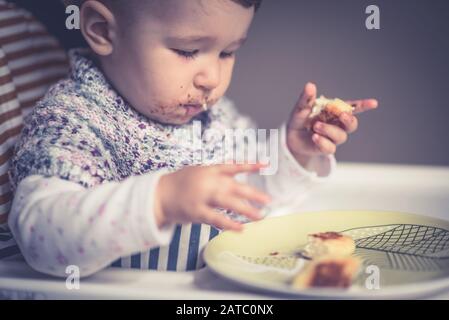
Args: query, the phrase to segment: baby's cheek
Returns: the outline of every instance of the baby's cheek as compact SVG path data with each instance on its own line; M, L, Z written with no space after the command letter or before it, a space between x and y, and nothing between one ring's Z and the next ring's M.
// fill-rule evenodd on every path
M159 104L155 106L153 110L152 110L154 114L158 114L162 116L169 116L176 113L181 107L180 105L171 105L163 104Z
M178 105L157 104L153 106L147 111L149 111L147 115L151 118L164 123L173 124L180 124L185 122L185 115L182 111L182 106L178 104Z
M165 114L167 107L165 106L160 105L156 105L149 108L149 113L155 115L161 115Z

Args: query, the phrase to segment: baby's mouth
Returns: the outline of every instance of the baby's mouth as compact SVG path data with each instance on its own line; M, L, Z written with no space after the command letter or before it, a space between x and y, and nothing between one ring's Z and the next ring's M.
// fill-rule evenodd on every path
M186 115L191 116L198 114L203 111L204 111L204 106L200 104L186 104L182 105L186 110ZM207 109L207 104L206 106L206 111Z
M208 110L208 99L207 97L202 99L191 99L189 94L189 100L185 103L180 105L186 109L186 115L192 116L202 112Z

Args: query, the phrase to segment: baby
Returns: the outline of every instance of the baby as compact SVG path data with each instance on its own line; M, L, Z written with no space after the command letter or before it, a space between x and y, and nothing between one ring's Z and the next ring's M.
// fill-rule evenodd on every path
M357 130L357 118L348 113L342 113L339 125L316 122L311 131L307 126L308 117L316 98L317 88L313 83L307 83L285 124L280 128L277 155L278 169L272 174L260 175L256 171L266 169L267 164L255 162L236 163L233 151L256 148L250 141L236 141L230 149L222 146L227 131L254 128L252 122L238 113L231 101L224 96L231 80L236 53L246 40L248 30L261 0L87 0L67 2L81 6L81 31L90 48L70 50L71 68L69 76L52 87L27 118L11 164L10 178L15 194L9 225L27 262L37 271L57 276L66 276L66 266L77 265L82 276L88 276L110 265L147 269L179 271L194 270L202 267L201 251L206 243L222 230L242 231L242 218L257 220L262 218L261 209L269 203L273 206L298 206L312 187L326 181L334 169L336 147L346 141L349 134ZM356 113L376 108L377 100L349 101ZM201 145L191 142L192 138L200 139Z

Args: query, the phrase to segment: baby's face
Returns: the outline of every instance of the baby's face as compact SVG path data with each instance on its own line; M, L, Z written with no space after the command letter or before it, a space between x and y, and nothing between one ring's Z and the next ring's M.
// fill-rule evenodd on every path
M164 0L141 6L141 12L136 14L133 21L118 21L119 30L116 34L113 53L107 57L103 57L102 66L109 79L122 96L137 110L150 118L164 123L175 124L187 123L195 116L203 111L202 104L206 101L209 108L224 94L230 84L235 58L235 52L243 43L254 15L254 8L246 8L230 0Z

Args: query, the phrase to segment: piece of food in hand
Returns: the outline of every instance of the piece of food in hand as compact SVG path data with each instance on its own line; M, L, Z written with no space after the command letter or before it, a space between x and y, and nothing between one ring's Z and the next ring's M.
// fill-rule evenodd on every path
M329 255L348 256L353 254L356 246L354 240L350 237L337 232L324 232L322 233L310 234L308 238L308 242L305 247L302 255L308 258L313 259L317 257L325 255Z
M333 99L329 99L323 96L318 97L315 102L315 103L309 116L309 129L311 129L316 122L319 121L327 123L339 123L339 119L340 115L344 112L352 114L354 108L349 104L338 98Z
M312 261L301 270L294 278L292 282L292 287L298 289L304 289L320 287L346 288L350 287L359 270L361 264L359 259L351 256L339 256L327 255L329 256L324 256Z

